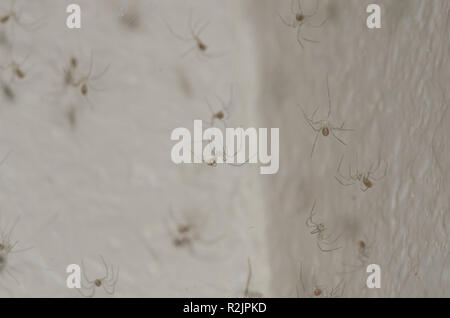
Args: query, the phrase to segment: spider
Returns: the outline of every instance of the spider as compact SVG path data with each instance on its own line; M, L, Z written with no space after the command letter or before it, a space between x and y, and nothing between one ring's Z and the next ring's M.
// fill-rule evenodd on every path
M12 0L10 3L10 7L6 13L4 13L0 14L0 24L5 24L9 22L9 21L13 21L14 22L25 30L30 31L34 30L39 26L40 22L41 21L36 21L28 23L25 23L21 17L21 15L15 8L16 0Z
M93 68L94 60L93 53L91 53L88 72L84 76L83 74L79 75L79 62L76 57L72 56L69 61L69 66L63 70L63 79L66 86L77 88L83 97L87 100L88 104L92 107L92 103L90 101L88 97L89 91L90 89L97 90L101 90L97 88L91 83L102 77L109 70L109 65L105 67L105 69L96 75L93 75Z
M17 241L11 241L11 236L20 218L18 217L8 231L0 229L0 272L4 271L12 278L18 283L18 281L12 273L8 270L7 265L8 258L9 254L13 254L23 252L28 250L32 248L32 247L25 248L17 250L16 247L19 242ZM6 157L2 160L2 164L5 161Z
M252 272L250 258L248 260L248 274L245 291L244 292L244 297L249 298L262 298L263 296L263 294L259 292L251 291L250 292L249 287L252 275Z
M72 77L70 84L75 87L80 87L80 91L82 95L87 96L89 88L90 87L94 89L94 90L98 90L92 85L92 81L94 81L98 79L104 75L108 70L109 69L109 65L101 72L100 73L96 75L92 75L93 67L93 55L91 52L91 55L88 73L85 75L83 75L76 80ZM70 71L74 71L77 65L75 61L72 56L71 61ZM67 72L66 74L66 78L65 79L67 83Z
M213 57L215 56L207 52L208 46L201 40L200 35L206 28L211 22L207 21L199 26L199 22L192 23L192 11L189 16L189 20L188 24L190 29L190 36L188 37L177 34L170 26L166 21L166 25L169 30L172 34L174 36L180 40L190 42L195 42L194 46L190 48L181 55L181 57L184 57L194 50L196 50L196 54L199 59L204 58Z
M26 74L23 69L22 66L27 60L30 56L28 55L20 62L18 62L14 60L12 60L5 66L0 66L0 70L5 71L9 69L11 70L11 81L15 78L19 79L20 80L25 78Z
M83 260L81 263L82 265L82 269L84 280L86 281L86 285L82 285L80 289L77 289L83 297L93 297L95 294L96 288L102 287L107 294L112 295L114 294L116 285L119 277L119 269L117 266L117 274L115 274L113 264L109 267L104 258L100 255L103 264L105 269L105 275L99 278L93 280L89 280L86 273ZM88 291L88 294L83 293L83 289Z
M320 3L316 0L316 7L313 13L309 15L304 14L301 5L301 0L291 0L291 12L293 16L291 23L285 19L279 14L280 19L286 26L291 27L297 29L297 40L301 47L304 48L304 46L301 40L303 40L314 43L319 43L319 41L314 40L306 38L301 34L302 26L309 26L315 28L320 28L326 23L327 19L318 25L312 25L309 21L312 17L316 15ZM295 8L295 2L297 2L297 8Z
M207 158L206 159L204 154L202 154L202 163L203 163L210 167L215 167L219 164L225 164L236 167L240 167L248 163L249 163L250 159L254 158L255 154L247 159L243 162L239 163L234 163L234 159L233 160L233 162L229 162L229 159L237 158L240 151L240 149L239 149L232 155L228 155L228 153L225 147L223 147L221 151L216 151L218 150L214 149L214 153ZM191 153L195 156L195 154L191 149ZM242 146L242 138L240 142Z
M200 242L205 244L210 245L214 244L224 238L224 234L213 239L204 239L200 233L199 228L204 227L207 221L207 218L204 218L202 222L198 222L188 217L184 220L182 222L178 221L174 214L172 209L170 209L170 222L168 226L169 233L172 238L172 242L174 246L178 248L182 248L186 247L194 255L194 242Z
M373 244L369 244L368 241L367 237L364 236L364 239L359 239L356 245L357 249L357 264L344 264L345 267L351 268L350 270L346 270L343 274L350 273L352 273L360 269L366 267L364 266L368 263L373 246Z
M349 176L343 176L340 171L341 166L343 158L342 155L337 168L337 175L335 175L335 179L343 186L350 186L356 183L361 183L360 187L361 191L365 192L369 189L373 187L374 182L378 181L382 179L386 176L387 172L388 164L385 165L384 173L378 177L373 175L379 170L381 164L380 159L375 170L372 163L367 172L361 172L358 170L356 170L355 174L352 174L351 166L349 165Z
M320 133L325 137L329 136L330 132L338 141L344 145L347 144L343 140L336 135L334 131L354 131L354 129L347 128L343 128L345 123L344 121L340 127L336 127L330 122L331 110L331 102L329 86L327 77L327 82L328 102L329 108L327 118L324 120L314 121L314 117L320 106L312 113L311 117L308 117L303 109L302 110L304 117L307 122L316 133L314 141L311 152L311 158L313 154Z
M319 298L323 297L330 298L341 297L345 288L344 281L342 281L339 283L334 287L328 290L327 289L327 288L323 286L316 283L313 284L313 288L310 291L312 292L307 292L304 281L303 280L302 270L302 266L300 263L299 279L302 287L303 293L307 295L308 297ZM298 285L297 283L296 288L297 298L301 297L300 296L299 289L298 290ZM315 280L314 278L313 276L313 280Z
M318 248L323 252L330 252L342 248L340 247L336 247L332 248L334 244L340 237L340 235L335 238L334 240L330 240L331 234L325 237L324 233L326 230L324 223L316 223L313 219L316 202L315 201L308 217L305 222L306 226L313 230L309 234L316 235L317 243ZM332 247L330 248L325 248L322 246L327 246Z
M209 124L210 126L214 126L215 119L216 120L220 121L224 124L225 128L227 125L226 121L229 119L230 115L230 108L232 107L233 91L233 86L231 86L230 89L230 97L227 103L220 96L216 95L217 100L218 100L221 105L221 106L220 110L216 111L215 112L211 104L208 99L205 100L212 114L211 117L211 121Z
M75 79L76 75L76 71L78 64L78 60L77 58L72 56L70 59L69 66L68 68L63 70L64 74L64 83L69 86L74 86L76 85L76 81Z

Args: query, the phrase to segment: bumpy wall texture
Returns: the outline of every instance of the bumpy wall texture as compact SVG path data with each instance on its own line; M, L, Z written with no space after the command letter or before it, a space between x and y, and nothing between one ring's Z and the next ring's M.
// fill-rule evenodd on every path
M367 1L320 1L315 16L316 0L300 1L305 16L299 37L295 27L289 27L299 2L266 0L152 1L76 1L82 8L82 28L74 31L66 28L66 8L72 1L13 1L15 16L9 13L10 1L0 1L0 55L2 89L0 99L0 157L9 155L0 167L0 296L81 297L77 291L66 287L66 266L82 263L89 280L106 274L102 259L120 270L120 275L95 290L84 281L84 295L128 297L240 297L246 294L250 260L252 273L247 292L279 297L335 296L352 297L450 297L449 216L450 191L449 24L450 1L387 0ZM259 175L259 165L176 165L170 160L172 130L179 126L192 130L194 118L209 121L212 115L205 98L216 111L222 107L217 95L226 102L232 96L227 127L280 127L280 171L275 175ZM320 132L311 156L316 133L306 119L319 107L313 120L328 118L328 82L331 106L328 137ZM366 6L373 2L381 6L382 29L371 30L366 27ZM197 48L187 52L196 42L181 40L178 35L190 37L189 20L196 30L209 20L200 37L206 47L205 54ZM366 265L377 264L381 267L381 289L366 288ZM369 190L356 173L371 172ZM90 74L86 88L82 77Z

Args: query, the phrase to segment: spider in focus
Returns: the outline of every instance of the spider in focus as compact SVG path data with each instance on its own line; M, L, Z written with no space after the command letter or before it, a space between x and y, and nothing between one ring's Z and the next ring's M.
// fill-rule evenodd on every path
M303 109L302 110L305 119L312 129L316 132L314 141L311 152L311 158L313 154L318 140L319 134L322 134L322 136L327 137L331 133L333 137L341 143L341 144L346 145L346 142L345 142L335 134L335 131L354 131L354 129L348 128L344 128L345 121L339 126L335 126L331 123L330 119L331 113L331 102L329 86L328 81L328 77L327 79L328 106L328 113L326 119L315 121L314 118L315 115L319 109L320 106L314 111L310 117L308 117Z
M357 169L354 174L349 163L349 167L348 176L344 176L340 171L343 158L342 155L337 168L335 178L341 185L346 186L350 186L360 182L360 187L361 191L365 192L369 189L373 187L374 183L382 179L386 176L388 166L386 162L384 172L378 176L374 176L379 170L381 166L381 160L379 160L375 169L372 163L369 168L366 172L362 172Z
M323 252L329 252L334 251L341 248L340 246L336 247L333 247L340 237L340 235L330 241L331 234L325 237L324 233L327 229L324 223L317 223L312 219L315 214L314 210L316 203L315 201L311 210L309 216L306 220L305 223L308 228L312 229L309 234L316 235L317 243L318 248Z
M291 0L291 8L292 20L288 21L284 18L283 18L281 14L278 14L282 22L287 26L292 28L297 29L297 41L303 49L304 47L302 40L313 43L319 43L319 41L310 39L303 36L301 31L303 26L304 27L308 26L314 28L320 28L325 24L328 19L326 18L324 21L317 25L310 24L310 19L316 15L319 7L319 3L320 2L316 1L316 6L312 14L307 15L304 12L301 5L301 0ZM297 3L297 9L295 7Z
M115 289L119 276L119 269L117 266L117 272L115 272L113 265L108 266L104 258L100 256L102 262L104 266L104 270L105 274L102 277L91 280L87 277L83 261L81 262L83 275L85 282L85 284L82 283L82 285L80 289L77 288L78 292L84 297L93 297L97 288L103 287L104 290L107 294L112 295L115 293ZM87 293L84 293L83 290L87 291Z

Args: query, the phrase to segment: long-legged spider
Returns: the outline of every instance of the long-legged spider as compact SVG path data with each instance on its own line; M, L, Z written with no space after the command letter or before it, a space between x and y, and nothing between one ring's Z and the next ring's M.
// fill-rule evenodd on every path
M16 4L17 0L11 0L9 9L5 12L0 13L0 24L4 25L11 21L13 22L22 28L27 31L32 31L39 27L42 21L39 20L31 22L25 22L23 18L22 17L22 13L19 12L19 10L15 9Z
M196 50L196 55L199 59L206 58L214 57L214 55L210 54L208 50L208 46L201 40L200 36L207 27L211 21L207 21L202 24L198 21L194 23L192 21L192 12L190 12L189 17L188 24L190 31L190 36L183 36L176 33L170 26L166 21L166 25L172 35L178 39L182 41L188 42L192 42L196 43L182 54L181 57L184 57L194 50Z
M306 220L305 223L308 228L312 229L310 234L316 235L317 245L319 249L323 252L329 252L334 251L341 248L340 246L336 247L333 247L340 237L339 235L331 241L330 238L332 234L325 236L324 233L327 229L323 223L317 223L312 219L315 214L314 210L315 208L316 202L314 202L310 214Z
M339 282L337 285L331 288L327 288L322 285L318 285L315 281L313 284L313 288L306 288L306 284L303 280L302 268L302 264L300 264L299 276L299 280L302 287L303 294L311 298L332 298L341 297L343 294L345 286L344 281ZM297 298L300 298L300 293L298 288L298 284L297 282L296 287ZM313 281L315 280L313 276Z
M83 275L86 284L82 284L81 288L76 290L84 297L93 297L97 288L102 287L107 294L112 295L115 293L115 287L117 283L119 276L119 270L118 266L116 274L112 263L109 267L103 256L99 255L104 266L105 275L99 278L93 279L95 280L90 280L87 276L83 260L81 263ZM85 290L89 293L85 294L82 290Z
M87 96L89 88L91 88L95 90L100 90L91 84L93 83L91 82L95 81L100 78L108 71L109 67L109 65L105 67L105 69L96 75L92 75L93 69L93 64L94 62L93 53L91 53L89 68L87 74L83 75L82 75L76 80L71 83L73 87L80 87L80 91L82 95ZM71 60L71 63L73 63L73 60Z
M169 214L169 222L167 226L169 231L169 235L171 236L173 245L178 248L187 248L193 255L195 251L194 246L196 242L199 242L206 245L212 245L218 242L224 238L224 234L217 237L213 239L205 239L201 233L200 229L204 227L209 218L205 217L199 222L188 216L187 216L181 221L177 219L173 213L173 209L170 209Z
M219 103L220 103L221 107L219 110L215 111L212 106L208 99L204 99L209 108L211 112L211 120L209 124L210 126L214 126L215 119L216 120L220 121L225 125L223 126L227 127L227 120L229 119L230 115L230 110L232 106L233 98L233 86L231 86L230 89L230 96L228 101L226 102L218 95L215 96Z
M26 251L32 248L32 247L25 248L21 249L15 249L19 241L11 241L11 235L20 219L18 216L12 225L9 230L4 229L0 229L0 273L4 271L17 283L19 283L13 274L9 271L7 267L8 259L9 255ZM5 160L3 158L2 162Z
M356 264L343 264L345 268L345 271L341 273L344 274L352 273L365 267L369 262L369 258L370 258L373 247L373 243L369 243L369 241L365 235L364 238L357 241L356 247L357 249Z
M308 15L303 12L301 5L301 0L291 0L291 6L292 20L288 21L279 14L280 19L286 26L297 29L297 40L301 47L304 48L302 41L302 39L309 42L315 43L319 43L319 41L310 39L303 36L301 32L303 26L307 26L315 28L320 28L326 23L327 19L326 19L318 25L314 25L310 23L310 19L316 15L319 7L319 3L317 0L315 9L313 13ZM295 3L297 3L297 8L295 8Z
M69 66L63 70L64 78L64 84L67 86L74 87L78 89L83 97L88 101L89 105L93 106L88 97L89 90L92 89L97 91L101 89L94 86L93 83L100 78L105 75L109 68L108 64L105 69L100 72L96 75L93 75L93 71L94 57L92 51L91 53L89 65L88 72L84 74L80 72L78 72L79 68L79 62L77 58L73 56L71 57L69 62Z
M236 151L232 154L231 156L224 145L221 150L214 149L214 152L208 157L206 157L203 152L201 159L203 164L205 164L210 167L215 167L219 164L224 164L236 167L240 167L248 163L253 157L257 155L249 156L246 160L240 163L234 163L235 159L238 158L238 154L240 153L242 144L242 138L240 141L240 145ZM192 155L195 156L195 152L191 151ZM230 162L229 158L233 160L233 162Z
M335 131L354 131L354 129L348 128L344 128L345 121L339 127L335 126L330 122L331 110L331 102L329 86L328 81L328 77L327 79L328 106L328 113L326 119L322 120L314 121L314 117L318 110L320 106L316 108L316 110L312 113L311 117L308 117L303 109L302 110L304 117L307 122L316 133L314 141L311 152L311 158L313 154L320 133L325 137L329 136L330 132L338 141L344 145L347 143L345 142L335 134Z
M348 176L344 176L340 171L343 158L343 156L341 156L337 169L336 173L335 178L341 185L346 186L350 186L360 182L360 189L364 192L373 187L374 183L382 179L386 176L388 167L387 163L385 164L384 173L378 176L375 176L375 173L380 169L381 165L381 160L378 161L376 168L374 168L373 162L369 168L366 172L360 172L357 168L354 174L349 163L349 167Z
M21 80L25 78L26 74L26 73L23 68L23 65L27 60L29 56L28 54L22 61L18 62L14 59L4 66L0 66L0 70L4 72L8 70L11 70L11 77L10 81L14 80L12 79L17 79Z
M249 288L252 276L252 271L250 259L249 257L248 262L248 275L246 285L246 287L244 291L244 297L247 298L262 298L263 296L263 294L262 293L249 290Z

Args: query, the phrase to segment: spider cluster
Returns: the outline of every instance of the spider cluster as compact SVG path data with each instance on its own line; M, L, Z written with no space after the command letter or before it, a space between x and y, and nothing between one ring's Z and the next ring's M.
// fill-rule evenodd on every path
M87 99L90 89L100 90L94 86L93 83L104 75L108 70L109 66L105 67L105 69L99 73L95 75L93 75L94 60L93 53L91 53L88 71L84 73L80 71L79 66L79 62L77 58L73 56L69 59L69 64L64 70L64 85L76 88L81 94L83 96Z
M17 44L14 38L14 26L18 26L27 31L31 31L36 29L40 23L39 21L27 21L24 17L22 8L17 8L15 0L11 0L8 9L0 8L0 31L2 36L1 39L0 44L5 47L8 56L5 61L0 61L0 69L1 73L0 84L3 95L7 100L13 102L16 98L16 91L14 83L15 80L22 81L27 77L27 72L24 68L24 65L29 58L29 54L21 61L16 60L13 53L16 47L21 45L21 43Z
M173 246L177 248L187 248L193 255L195 251L195 244L199 243L207 245L213 245L223 239L223 235L217 237L212 239L205 239L201 232L206 225L209 218L205 217L200 221L196 220L189 215L185 215L185 217L181 220L177 219L174 214L172 209L170 209L169 217L169 221L167 226L171 237Z

